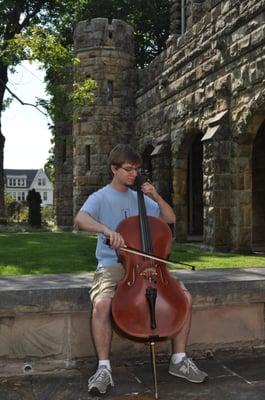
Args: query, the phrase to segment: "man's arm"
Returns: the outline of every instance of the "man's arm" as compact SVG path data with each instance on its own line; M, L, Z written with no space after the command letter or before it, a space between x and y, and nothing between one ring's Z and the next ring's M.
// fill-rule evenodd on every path
M159 196L156 201L158 203L160 210L160 218L165 222L169 224L174 224L176 221L176 217L174 212L171 206L159 195Z
M125 245L124 241L121 235L118 233L110 229L104 225L98 222L90 216L87 212L81 211L79 211L75 218L74 222L74 226L75 226L82 230L93 233L101 233L105 235L109 239L111 247L115 248L122 247Z
M174 212L171 206L159 195L154 186L147 182L143 184L141 188L144 194L145 194L155 201L159 206L160 210L160 218L165 222L169 224L177 222L176 221L176 217Z
M105 226L94 219L86 212L83 211L79 211L75 218L74 223L75 226L82 230L93 233L101 233L105 234L104 232Z

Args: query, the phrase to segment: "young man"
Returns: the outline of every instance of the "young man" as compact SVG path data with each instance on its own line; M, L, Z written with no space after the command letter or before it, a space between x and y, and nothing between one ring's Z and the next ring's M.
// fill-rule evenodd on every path
M138 215L137 193L130 188L134 183L142 162L140 155L131 147L120 143L111 151L108 161L109 170L112 176L112 180L110 184L95 192L88 198L75 218L75 225L85 231L98 233L96 253L98 264L90 292L91 301L93 305L92 318L92 333L98 360L98 368L96 372L88 381L88 392L98 394L105 394L109 386L114 386L113 382L109 357L112 337L111 312L111 303L117 283L124 276L124 269L118 261L115 249L124 246L124 239L115 229L122 220L128 217ZM170 374L183 378L195 383L201 383L207 378L207 374L199 370L191 360L186 357L185 350L190 329L192 300L190 295L183 284L183 289L188 300L189 308L188 317L181 331L172 341L172 354L169 369ZM160 218L168 224L175 223L175 215L170 205L166 203L158 193L153 185L149 183L144 183L141 188L144 193L147 215ZM110 246L106 244L106 237L109 238Z

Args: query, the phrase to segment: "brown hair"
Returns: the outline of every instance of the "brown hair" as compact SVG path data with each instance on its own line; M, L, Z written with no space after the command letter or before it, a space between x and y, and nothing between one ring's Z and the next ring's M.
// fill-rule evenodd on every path
M127 144L117 144L111 151L108 158L108 169L112 177L114 175L113 174L111 170L111 165L114 165L118 167L121 167L123 163L128 162L133 164L137 164L141 165L142 163L142 159L140 155L134 148Z

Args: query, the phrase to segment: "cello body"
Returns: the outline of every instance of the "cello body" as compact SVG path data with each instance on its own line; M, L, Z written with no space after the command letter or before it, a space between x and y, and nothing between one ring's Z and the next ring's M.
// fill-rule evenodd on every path
M172 276L164 263L148 259L143 256L132 254L129 255L119 250L119 258L125 269L125 273L124 277L118 284L112 303L112 315L114 326L119 333L129 339L142 342L159 341L174 337L181 329L187 317L188 307L188 301L179 281ZM171 251L172 234L168 225L159 218L148 216L147 219L150 235L148 239L152 248L152 254L167 259ZM124 238L127 246L140 250L151 251L143 246L139 223L139 217L135 216L127 219L121 222L116 229Z

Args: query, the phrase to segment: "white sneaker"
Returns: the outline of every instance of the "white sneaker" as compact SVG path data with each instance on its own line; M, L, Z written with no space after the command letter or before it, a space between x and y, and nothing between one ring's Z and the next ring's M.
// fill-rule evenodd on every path
M112 377L111 372L106 366L102 365L103 366L99 366L95 374L89 378L88 383L88 392L94 394L104 394L106 393L109 386L114 386L114 383Z

